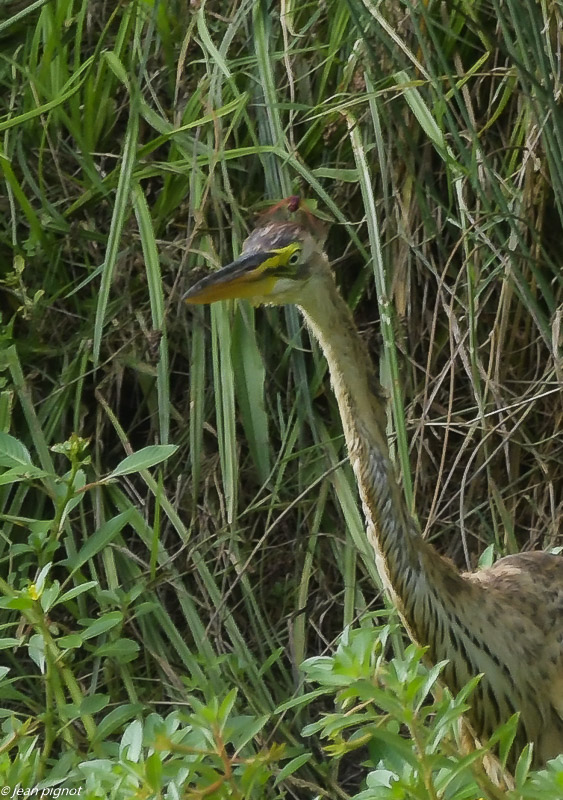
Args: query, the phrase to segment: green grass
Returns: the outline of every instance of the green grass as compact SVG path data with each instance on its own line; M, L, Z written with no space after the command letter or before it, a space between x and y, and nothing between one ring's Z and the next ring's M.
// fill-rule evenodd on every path
M0 20L0 257L0 432L0 516L1 777L5 785L83 787L82 797L416 798L496 798L477 759L459 763L452 730L465 699L424 700L430 682L395 624L385 625L369 614L383 605L324 361L294 308L254 310L244 303L186 310L180 296L199 276L238 255L255 213L293 192L308 197L331 224L326 247L390 396L389 432L407 498L430 540L462 568L520 549L561 547L561 224L563 217L563 120L558 34L563 18L561 4L516 0L451 4L330 0L309 5L244 2L238 5L62 0L28 3L6 0ZM525 753L511 799L553 797L563 767L528 778ZM178 447L165 461L108 478L130 453L169 443ZM388 700L365 689L376 667ZM384 786L396 775L396 795Z

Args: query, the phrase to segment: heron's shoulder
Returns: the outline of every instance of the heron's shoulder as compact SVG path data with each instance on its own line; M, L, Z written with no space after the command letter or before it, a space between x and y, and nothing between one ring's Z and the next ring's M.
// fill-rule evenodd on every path
M544 584L552 580L555 584L559 583L563 592L563 556L541 551L534 551L511 555L501 558L492 566L472 574L475 579L496 582L504 580L536 580Z
M563 633L563 557L545 552L528 552L504 557L488 568L465 576L475 585L480 586L503 603L512 605L515 612L524 612L532 619L539 617L549 622Z

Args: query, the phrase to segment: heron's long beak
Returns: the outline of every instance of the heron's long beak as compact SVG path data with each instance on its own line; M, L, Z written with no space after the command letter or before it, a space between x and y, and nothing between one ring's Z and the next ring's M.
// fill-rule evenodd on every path
M268 252L244 255L232 263L202 279L193 286L184 294L183 299L190 304L204 304L231 298L250 298L268 295L277 281L277 277L271 273L270 268L274 267L279 260L277 254Z

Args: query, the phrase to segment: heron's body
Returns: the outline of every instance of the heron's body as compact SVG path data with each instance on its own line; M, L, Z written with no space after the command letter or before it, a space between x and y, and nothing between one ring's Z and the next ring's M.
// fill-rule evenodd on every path
M536 765L563 752L563 557L541 552L505 557L488 569L463 575L422 538L407 509L389 457L385 432L386 414L380 387L365 346L358 334L348 307L338 292L322 248L303 226L275 222L254 231L245 244L243 256L234 264L198 283L187 295L188 302L210 302L218 297L243 296L263 303L295 303L300 308L309 327L326 355L350 457L359 488L369 536L383 581L413 641L427 647L430 661L450 660L442 676L453 693L459 691L473 675L484 674L470 701L469 721L477 737L486 739L499 725L517 711L521 715L514 753L533 741Z

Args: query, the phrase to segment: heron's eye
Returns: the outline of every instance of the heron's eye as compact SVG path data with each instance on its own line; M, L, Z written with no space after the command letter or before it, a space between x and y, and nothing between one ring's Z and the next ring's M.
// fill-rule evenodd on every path
M290 257L288 261L289 265L293 266L297 264L298 263L300 258L300 254L299 251L295 251Z

